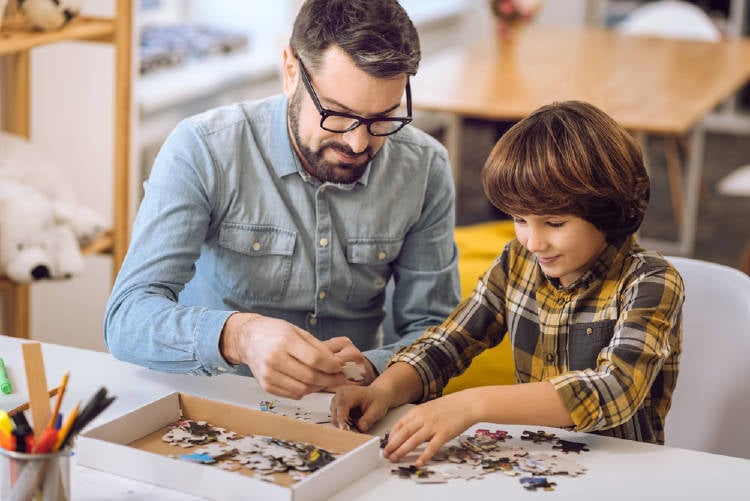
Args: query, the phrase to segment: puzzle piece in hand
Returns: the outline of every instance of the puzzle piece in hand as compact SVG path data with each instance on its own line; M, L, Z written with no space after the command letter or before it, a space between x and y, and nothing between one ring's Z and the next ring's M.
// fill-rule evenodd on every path
M552 491L557 484L554 482L550 482L544 477L526 477L519 479L519 480L526 490L536 490L540 488L544 489L546 491Z
M362 381L364 378L365 368L351 361L349 361L344 363L342 370L343 373L348 380L355 381Z
M385 448L388 442L389 438L389 432L386 432L384 436L380 439L380 448L383 449Z
M358 420L363 416L362 410L358 407L354 407L350 409L347 424L349 430L359 431L358 426Z
M550 442L559 438L553 433L548 433L541 430L535 432L524 430L521 437L522 440L531 440L535 443Z
M587 444L579 442L569 441L561 439L558 439L557 444L553 445L553 449L560 449L563 453L567 453L574 452L578 454L582 451L589 451Z

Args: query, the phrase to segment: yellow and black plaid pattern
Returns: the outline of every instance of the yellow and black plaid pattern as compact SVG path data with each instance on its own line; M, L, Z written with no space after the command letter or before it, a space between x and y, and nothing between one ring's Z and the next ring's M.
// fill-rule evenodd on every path
M664 443L664 424L677 378L682 334L681 312L684 299L684 285L678 273L659 253L643 250L632 236L618 246L610 245L584 275L568 287L562 288L542 273L534 257L516 240L511 241L479 282L471 295L458 305L442 325L430 328L412 346L401 349L390 362L403 361L415 367L424 383L423 400L437 398L450 378L463 372L478 353L501 342L506 332L510 333L518 383L550 380L575 422L575 430L655 443Z

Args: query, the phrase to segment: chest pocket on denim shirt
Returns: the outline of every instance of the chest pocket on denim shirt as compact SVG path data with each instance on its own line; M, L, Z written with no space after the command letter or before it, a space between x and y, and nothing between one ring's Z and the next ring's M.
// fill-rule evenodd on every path
M569 363L568 365L570 370L581 370L589 368L595 368L599 352L605 347L608 346L614 333L615 320L606 320L597 322L572 325L569 337L568 349Z
M350 265L352 280L348 296L348 301L352 302L358 307L371 307L384 291L391 274L389 263L397 258L403 244L403 239L383 240L371 240L365 241L353 239L348 239L346 259Z
M221 281L234 292L256 300L275 301L280 299L284 296L289 282L296 239L296 232L288 229L266 225L258 225L235 223L222 223L219 235L219 246L232 252L222 252L219 258L220 264L227 268L221 273L217 273L217 280Z

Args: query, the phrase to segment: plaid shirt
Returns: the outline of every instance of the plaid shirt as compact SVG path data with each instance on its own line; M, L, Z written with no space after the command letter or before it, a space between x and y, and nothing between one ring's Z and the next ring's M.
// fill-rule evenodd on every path
M564 289L543 274L534 257L516 240L511 241L481 279L472 294L462 302L440 326L430 327L412 346L401 349L390 362L403 361L415 367L424 383L422 401L439 397L448 379L465 371L474 356L500 343L508 331L511 339L517 383L548 381L552 383L572 418L575 430L653 443L664 443L664 424L677 378L682 334L681 311L684 298L683 282L677 271L660 254L642 249L632 235L619 246L609 245L588 272Z

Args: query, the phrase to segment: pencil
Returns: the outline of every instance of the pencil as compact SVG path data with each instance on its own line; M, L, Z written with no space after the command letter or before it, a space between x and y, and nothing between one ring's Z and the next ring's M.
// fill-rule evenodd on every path
M24 412L30 408L30 404L31 403L27 402L11 410L7 411L7 414L11 417L17 413ZM49 390L48 394L50 398L54 397L60 391L60 387L56 387Z
M52 450L53 452L58 451L63 444L66 440L71 431L73 423L75 422L79 414L80 402L73 407L67 418L64 422L59 431L57 440Z
M59 390L57 396L54 408L51 414L47 427L53 429L57 420L57 418L69 379L70 373L69 371L65 371L63 375L62 381L60 385L58 386Z

